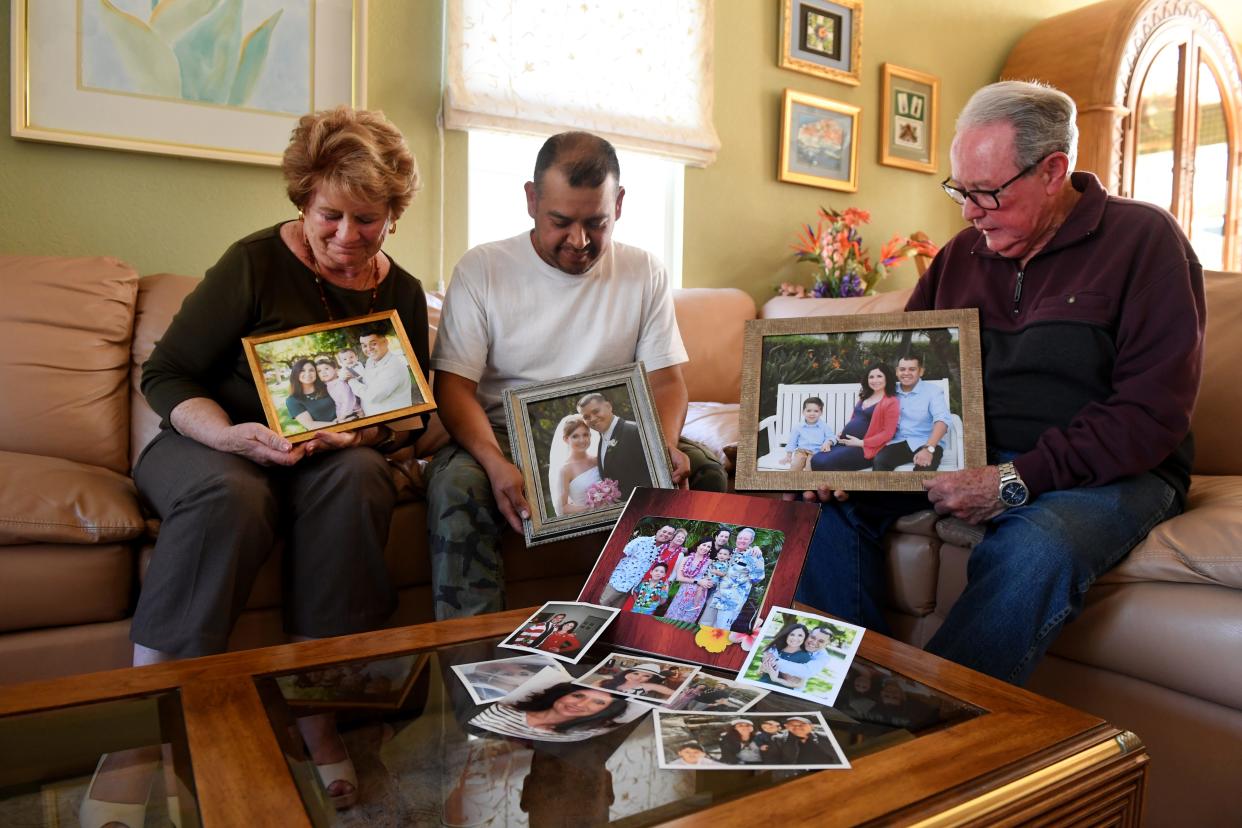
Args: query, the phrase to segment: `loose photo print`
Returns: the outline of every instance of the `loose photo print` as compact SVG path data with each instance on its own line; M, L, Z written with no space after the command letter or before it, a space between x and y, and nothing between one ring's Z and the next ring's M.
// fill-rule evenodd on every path
M616 609L583 602L548 602L498 646L504 648L546 655L561 661L577 663L618 613Z
M580 685L605 690L619 695L639 698L647 702L667 703L681 691L687 688L691 680L699 670L699 666L667 661L648 656L637 656L611 653L590 671L576 680Z
M750 654L736 679L740 682L804 699L827 706L834 705L864 634L864 628L833 619L780 607L773 607Z
M321 431L347 431L424 412L436 408L428 383L396 311L388 311L241 340L264 408L268 427L296 444Z
M667 709L695 712L743 712L751 708L768 694L768 690L740 685L727 679L718 677L704 671L700 671L694 675L682 690L668 702Z
M640 489L633 494L581 592L578 599L620 610L608 639L622 647L736 671L746 654L739 644L755 633L765 605L790 603L818 514L817 505L718 493Z
M762 713L696 713L656 709L655 728L659 766L666 769L695 770L839 769L851 766L820 712Z
M549 667L565 672L558 662L547 655L531 653L514 657L467 664L453 665L452 669L458 677L472 699L478 704L490 703L512 692L542 670Z
M736 483L738 489L798 491L825 486L847 490L921 490L922 481L933 474L986 464L977 311L962 310L748 321L744 345L743 387Z
M547 742L568 742L581 741L610 732L641 717L652 708L647 703L576 684L560 669L549 667L539 672L516 690L487 707L467 723L475 727L508 737Z
M528 546L609 528L635 487L672 488L671 469L659 421L641 362L614 369L551 382L528 385L506 391L505 404L514 461L523 474L528 500L535 511L525 525Z
M285 700L293 707L320 707L334 709L360 708L399 709L428 661L427 654L409 654L389 658L337 664L279 676L274 679Z

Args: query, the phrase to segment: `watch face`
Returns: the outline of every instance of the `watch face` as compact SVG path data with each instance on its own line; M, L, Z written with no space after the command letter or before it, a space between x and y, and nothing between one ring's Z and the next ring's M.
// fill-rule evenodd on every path
M1024 484L1016 481L1011 481L1002 487L1000 493L1000 499L1006 504L1010 506L1017 506L1025 503L1028 496L1028 491Z

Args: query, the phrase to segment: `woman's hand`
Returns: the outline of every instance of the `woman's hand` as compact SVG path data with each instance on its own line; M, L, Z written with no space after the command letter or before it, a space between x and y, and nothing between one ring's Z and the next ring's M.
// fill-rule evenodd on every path
M239 455L263 466L276 465L291 466L303 458L306 452L305 444L293 445L279 435L261 424L249 422L230 426L220 432L218 443L212 447L218 450Z
M864 447L864 441L856 436L850 435L843 435L839 441L842 445L854 447Z
M320 454L331 451L366 445L374 445L382 439L382 430L376 427L343 432L321 431L305 443L307 455Z

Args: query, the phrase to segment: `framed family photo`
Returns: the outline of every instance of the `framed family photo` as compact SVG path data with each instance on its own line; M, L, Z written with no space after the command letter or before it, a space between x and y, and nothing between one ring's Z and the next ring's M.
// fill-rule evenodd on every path
M856 85L860 83L862 29L862 0L784 0L782 7L780 61L781 67L845 84Z
M768 607L791 601L820 509L815 504L697 491L640 489L633 493L580 593L579 600L620 610L606 638L620 647L707 666L736 671L746 657L742 643L749 641Z
M428 383L396 311L387 311L318 324L262 336L243 338L242 342L270 428L294 444L308 439L320 431L347 431L426 412L436 408Z
M922 481L936 473L986 465L986 452L978 320L974 309L764 320L746 323L736 487L740 490L810 490L822 485L844 490L920 490Z
M782 181L854 193L858 188L858 162L859 107L787 89L783 101L778 177Z
M618 368L506 390L504 400L514 464L521 470L532 513L523 523L528 547L611 527L635 487L672 488L672 472L661 426L641 362Z
M937 154L939 79L933 75L887 63L882 65L882 117L879 160L880 164L934 174L937 166Z
M342 104L365 107L365 56L366 0L200 0L194 3L144 0L11 0L12 133L16 138L277 166L296 120L306 113Z

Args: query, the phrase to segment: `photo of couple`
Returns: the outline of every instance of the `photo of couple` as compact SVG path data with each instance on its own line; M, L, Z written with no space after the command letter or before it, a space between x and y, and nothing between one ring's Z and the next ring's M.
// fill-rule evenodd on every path
M394 311L242 340L272 429L295 442L321 429L347 430L432 408L429 389Z
M849 763L822 715L816 712L772 714L684 713L657 710L655 714L656 734L661 768L689 770L728 770L748 766L766 769L808 769L849 768Z
M935 311L917 315L928 319L907 319L908 314L838 318L764 320L747 326L748 385L755 386L755 398L744 405L742 438L738 456L739 488L802 489L828 484L847 489L913 489L921 486L921 477L899 473L953 471L982 462L984 444L977 322L960 311ZM953 323L937 328L928 322L941 318ZM886 327L897 322L918 327Z
M865 632L863 628L837 620L774 606L755 646L737 678L739 682L766 688L829 706L835 701Z
M617 610L588 603L566 602L549 602L497 646L505 648L545 654L562 661L576 664L617 614Z
M751 631L784 543L786 534L778 530L684 519L644 516L614 564L595 601L628 612L746 633Z

